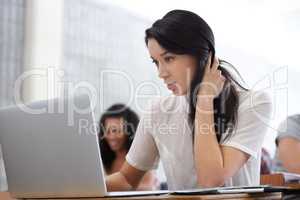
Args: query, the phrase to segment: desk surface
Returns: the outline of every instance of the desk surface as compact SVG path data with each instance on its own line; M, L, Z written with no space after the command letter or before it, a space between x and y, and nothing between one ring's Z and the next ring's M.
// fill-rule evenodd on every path
M184 199L191 200L204 200L219 199L234 200L232 199L239 200L267 200L271 199L273 200L282 199L282 194L277 192L275 193L268 193L246 194L230 194L208 195L167 195L151 196L129 197L107 198L79 198L77 199L94 200L120 200L124 199L135 200L160 200L158 199L167 200L186 200ZM15 200L11 198L10 198L8 194L9 193L2 193L0 191L0 199L3 200ZM76 200L76 198L72 198L70 199L58 199L61 200ZM50 200L59 200L57 199L47 199ZM38 199L33 199L36 200Z

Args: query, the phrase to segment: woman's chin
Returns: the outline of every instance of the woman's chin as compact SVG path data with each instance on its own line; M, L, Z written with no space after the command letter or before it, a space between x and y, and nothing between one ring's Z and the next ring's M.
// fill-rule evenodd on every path
M110 146L111 150L115 152L120 150L122 148L118 146Z
M188 93L187 92L176 90L177 91L172 91L172 94L176 96L184 96Z
M187 92L185 91L180 90L176 88L177 89L169 90L171 91L173 95L178 96L183 96L187 94Z

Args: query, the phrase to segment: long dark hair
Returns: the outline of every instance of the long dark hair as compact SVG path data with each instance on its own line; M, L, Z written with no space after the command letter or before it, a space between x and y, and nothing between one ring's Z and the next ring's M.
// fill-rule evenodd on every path
M196 108L197 96L198 90L203 78L205 66L208 60L210 53L211 55L211 64L215 56L215 46L214 35L208 24L199 16L193 12L182 10L174 10L167 13L163 18L158 20L149 28L145 32L145 41L147 46L148 40L152 38L156 40L163 48L170 52L177 54L188 54L194 56L198 62L198 66L191 82L190 89L188 93L189 105L189 121L193 128L193 135L194 133L194 124ZM214 99L214 124L217 135L218 142L220 142L222 134L228 129L232 129L237 122L237 113L239 102L239 97L237 87L247 91L231 74L224 66L230 67L236 71L239 76L240 76L236 69L228 62L219 59L219 69L224 77L226 78L223 89L219 95L219 96Z
M124 128L123 126L124 134L127 136L126 139L125 147L127 151L128 152L133 140L139 121L139 118L137 114L131 109L123 104L114 104L107 109L101 117L100 119L99 126L99 141L101 154L103 163L106 171L110 171L113 161L115 160L116 156L115 152L111 149L104 136L105 134L105 120L108 118L122 118L124 121Z

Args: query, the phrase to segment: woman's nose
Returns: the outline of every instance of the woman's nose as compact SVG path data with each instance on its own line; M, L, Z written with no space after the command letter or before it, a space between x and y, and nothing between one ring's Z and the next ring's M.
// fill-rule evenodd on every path
M107 132L106 134L106 138L109 139L114 139L115 138L115 134L111 132Z
M163 79L169 75L169 74L165 66L161 65L160 64L158 68L159 76L159 77Z

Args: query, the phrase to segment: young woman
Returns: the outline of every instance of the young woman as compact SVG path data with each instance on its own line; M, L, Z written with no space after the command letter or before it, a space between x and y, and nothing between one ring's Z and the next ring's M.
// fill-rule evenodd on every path
M260 176L260 161L261 149L271 110L270 98L265 93L250 91L241 86L232 73L233 66L215 56L215 45L213 32L206 22L196 14L188 11L180 10L173 10L166 14L163 18L156 21L146 32L145 40L150 55L157 68L159 76L174 95L161 98L151 103L150 110L142 118L138 127L135 138L120 172L113 174L106 179L108 190L131 190L136 188L144 174L149 170L156 168L159 160L161 160L166 174L168 187L172 190L222 186L253 185L258 185Z
M99 134L101 155L105 170L107 175L118 172L123 164L125 160L126 155L132 143L135 133L137 127L139 122L139 117L134 111L122 104L114 104L106 110L106 112L101 116L99 127L100 125ZM158 184L157 180L155 176L154 172L149 171L143 178L141 182L138 187L138 190L153 190L157 188Z

